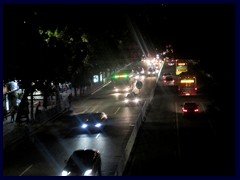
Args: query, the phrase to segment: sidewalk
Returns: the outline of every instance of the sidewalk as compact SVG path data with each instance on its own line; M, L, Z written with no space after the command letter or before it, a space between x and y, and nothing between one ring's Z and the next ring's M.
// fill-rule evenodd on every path
M80 90L77 91L78 96L74 96L74 89L70 89L61 93L60 92L61 98L61 105L62 106L58 107L55 105L51 105L47 107L47 110L43 110L39 119L40 120L32 120L28 123L23 122L22 124L11 123L11 118L9 115L3 122L3 149L6 150L16 144L20 142L26 137L31 137L31 136L37 129L41 127L50 120L54 119L61 115L67 111L66 109L68 106L68 96L71 92L73 95L73 102L78 99L79 101L79 98L83 99L89 96L90 96L108 84L110 83L108 82L104 83L106 84L101 83L93 85L92 87L87 90L83 96L79 96ZM35 113L35 109L34 107L34 111ZM15 117L16 119L16 114Z

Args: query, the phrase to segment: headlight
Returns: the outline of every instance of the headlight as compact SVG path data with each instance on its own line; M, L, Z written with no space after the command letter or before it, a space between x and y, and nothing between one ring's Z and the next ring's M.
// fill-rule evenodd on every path
M67 176L72 172L68 172L65 170L63 170L61 174L63 175L61 176Z
M125 99L124 102L127 103L130 101L127 99Z
M87 124L84 124L80 127L85 128L87 127Z
M101 123L98 123L94 126L97 127L101 127Z
M89 169L85 171L84 176L90 176L92 172L92 169Z
M134 102L137 103L139 102L139 99L135 98L137 99L134 99Z

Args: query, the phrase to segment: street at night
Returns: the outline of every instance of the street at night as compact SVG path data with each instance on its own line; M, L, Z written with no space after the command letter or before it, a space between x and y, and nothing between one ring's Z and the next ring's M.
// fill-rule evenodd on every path
M3 11L3 117L3 176L157 176L236 176L235 165L236 158L235 115L235 74L235 13L236 9L235 4L105 4L3 4ZM78 150L90 150L94 152L92 157L88 154L81 155ZM76 150L79 154L78 160L72 156Z

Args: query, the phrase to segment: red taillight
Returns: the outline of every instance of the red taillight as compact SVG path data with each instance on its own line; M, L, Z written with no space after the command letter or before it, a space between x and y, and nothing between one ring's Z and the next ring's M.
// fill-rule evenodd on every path
M188 110L183 108L182 111L184 112L188 112L186 111Z
M195 108L194 112L198 112L200 110L196 109Z
M166 83L166 80L164 80L164 83Z
M194 90L197 91L197 87L195 87Z

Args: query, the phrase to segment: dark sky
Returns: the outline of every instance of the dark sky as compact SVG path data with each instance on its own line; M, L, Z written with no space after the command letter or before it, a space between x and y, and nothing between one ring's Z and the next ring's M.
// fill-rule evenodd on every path
M38 12L39 22L46 24L73 24L82 26L90 31L97 32L101 32L101 29L117 29L125 27L127 21L127 27L133 26L135 31L141 34L145 39L147 44L159 49L163 47L167 44L172 44L176 57L193 58L208 61L215 59L223 60L228 58L233 60L235 33L235 9L234 5L221 4L205 5L186 5L182 4L176 5L141 5L137 4L133 5L73 5L58 5L10 5L4 7L4 27L8 35L3 36L7 38L17 31L21 31L19 24L23 23L22 19L28 20L29 13L34 12ZM17 41L17 39L12 39L9 41Z

